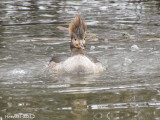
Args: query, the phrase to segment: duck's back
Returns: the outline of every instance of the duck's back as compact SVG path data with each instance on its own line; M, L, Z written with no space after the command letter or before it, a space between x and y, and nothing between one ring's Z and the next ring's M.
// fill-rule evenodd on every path
M78 55L77 55L70 57L64 61L59 63L51 62L52 69L54 72L65 73L98 73L103 71L103 69L101 63L97 61L93 61L93 59L91 59L91 58L81 54L80 54Z

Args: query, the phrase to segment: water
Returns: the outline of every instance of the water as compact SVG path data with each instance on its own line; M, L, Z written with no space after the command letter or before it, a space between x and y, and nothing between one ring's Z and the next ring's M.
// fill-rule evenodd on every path
M0 9L0 118L4 120L12 118L16 116L16 119L55 120L138 120L160 120L160 37L159 33L160 29L160 4L159 0L110 0L106 1L86 0L78 1L40 0L35 1L29 0L19 1L1 0ZM62 31L57 29L58 26L68 27L69 23L78 12L85 18L88 28L87 32L98 36L109 40L107 41L95 39L89 39L87 42L87 54L97 57L102 63L105 69L102 74L76 75L58 75L49 73L47 68L48 62L53 55L70 55L69 42L69 36L68 32Z

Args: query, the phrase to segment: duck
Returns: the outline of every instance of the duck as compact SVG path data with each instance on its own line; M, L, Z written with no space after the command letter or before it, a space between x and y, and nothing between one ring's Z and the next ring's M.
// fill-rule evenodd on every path
M103 67L99 60L97 58L89 56L86 53L86 34L87 26L85 23L85 22L82 17L78 14L71 22L69 26L70 42L71 55L70 57L66 56L58 56L52 57L52 58L49 63L49 67L52 72L55 73L80 73L84 74L91 73L99 73L103 72Z

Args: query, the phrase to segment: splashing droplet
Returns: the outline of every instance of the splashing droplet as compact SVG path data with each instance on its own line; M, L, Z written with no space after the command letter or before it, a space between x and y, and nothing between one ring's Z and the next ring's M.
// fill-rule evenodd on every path
M140 48L136 45L132 45L131 47L131 51L138 51L139 49Z

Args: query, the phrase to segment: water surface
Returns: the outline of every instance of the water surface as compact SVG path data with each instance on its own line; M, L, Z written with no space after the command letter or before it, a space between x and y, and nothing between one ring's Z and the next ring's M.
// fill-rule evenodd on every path
M75 1L71 0L65 1L39 0L35 1L29 0L17 0L13 1L9 0L1 0L0 9L0 118L5 120L12 116L22 116L15 119L27 119L23 116L27 114L29 119L42 120L129 120L160 120L160 33L160 4L159 0L112 0L105 1L89 0ZM70 55L69 38L68 32L62 31L57 29L58 26L68 27L69 23L78 12L84 17L88 28L87 32L98 36L109 40L107 41L95 39L87 39L87 54L98 58L102 63L105 71L101 74L76 75L76 74L59 75L48 73L47 65L52 56L61 55Z

